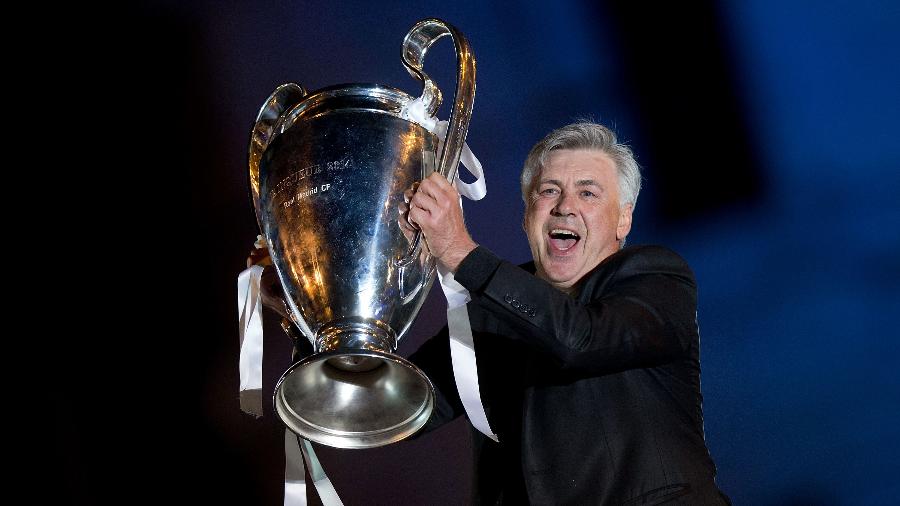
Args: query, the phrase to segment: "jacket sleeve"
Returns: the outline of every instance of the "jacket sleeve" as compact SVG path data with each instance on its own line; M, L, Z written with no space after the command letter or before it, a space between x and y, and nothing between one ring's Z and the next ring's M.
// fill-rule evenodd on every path
M491 330L523 341L561 369L588 375L599 375L630 369L661 365L683 357L696 337L696 288L693 275L685 262L675 253L660 247L645 247L621 251L610 257L581 282L583 292L578 300L556 289L546 282L520 268L501 260L484 248L478 247L461 263L455 278L473 294L469 312L473 330Z
M464 408L458 394L452 368L448 330L446 325L438 334L427 341L415 352L408 359L421 369L427 376L433 385L435 394L435 405L432 415L426 424L418 434L420 435L431 431L447 423L464 414Z

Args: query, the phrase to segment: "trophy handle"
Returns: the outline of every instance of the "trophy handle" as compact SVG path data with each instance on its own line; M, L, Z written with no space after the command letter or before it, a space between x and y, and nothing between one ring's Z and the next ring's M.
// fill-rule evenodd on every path
M423 82L422 99L430 116L434 116L441 104L442 99L440 91L431 79L423 70L423 62L428 49L437 40L447 35L453 39L457 60L457 86L447 134L437 168L451 183L455 178L471 115L475 91L475 59L467 40L455 27L439 19L432 18L419 21L409 32L403 40L402 62L412 76Z
M279 86L264 103L260 109L251 133L248 155L249 175L252 201L261 233L265 233L262 224L260 202L260 183L259 162L267 147L280 132L277 131L285 112L289 110L306 96L307 92L302 86L294 83L286 83Z
M452 183L455 179L472 112L475 90L475 59L467 40L455 27L439 19L432 18L419 21L410 31L403 40L402 60L409 73L423 83L422 100L429 116L434 116L441 105L442 97L440 90L423 70L424 59L427 51L434 42L449 34L454 42L457 61L457 85L446 137L442 145L439 161L436 170ZM435 267L430 255L424 260L428 270L408 293L405 287L406 283L407 270L415 259L419 257L422 243L421 232L417 232L410 252L397 262L400 274L400 291L404 301L412 299L433 275Z
M414 237L414 241L409 252L402 258L396 261L399 277L398 284L402 303L405 304L412 300L424 286L434 270L434 264L430 252L425 259L424 273L414 262L420 255L423 240L421 231L417 231ZM418 274L423 278L409 280L410 276L414 276Z

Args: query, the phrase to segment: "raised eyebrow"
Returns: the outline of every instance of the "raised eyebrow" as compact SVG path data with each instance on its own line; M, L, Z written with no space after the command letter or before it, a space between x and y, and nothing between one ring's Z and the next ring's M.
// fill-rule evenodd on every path
M575 182L576 187L593 186L601 190L605 189L601 184L594 180L587 179L585 180L579 180ZM559 180L549 179L540 180L538 186L546 184L551 184L555 185L559 187L563 187L563 183Z

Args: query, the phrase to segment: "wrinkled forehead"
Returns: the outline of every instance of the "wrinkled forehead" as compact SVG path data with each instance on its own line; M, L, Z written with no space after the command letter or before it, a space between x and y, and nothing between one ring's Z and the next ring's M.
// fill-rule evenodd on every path
M548 179L571 182L586 181L593 181L602 186L616 186L618 182L618 172L614 161L608 154L601 150L589 149L557 149L548 152L532 179L532 185Z

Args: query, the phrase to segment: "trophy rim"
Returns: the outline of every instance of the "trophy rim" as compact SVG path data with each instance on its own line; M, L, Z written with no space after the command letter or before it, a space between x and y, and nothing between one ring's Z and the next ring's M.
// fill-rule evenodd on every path
M289 128L302 117L307 119L311 116L315 117L323 113L333 113L343 111L364 111L388 114L404 120L400 113L407 104L416 98L401 89L386 85L374 83L345 83L330 86L311 91L298 102L283 112L280 126L282 130ZM366 106L343 104L336 108L318 112L320 106L333 100L354 99L368 99ZM277 132L273 137L282 134Z
M420 430L432 415L435 403L434 387L427 375L409 361L396 355L370 350L343 349L335 351L315 353L290 366L283 374L276 385L273 400L276 412L284 424L294 433L314 442L341 449L363 449L381 447L406 439ZM289 406L289 402L285 399L283 386L291 375L302 370L324 364L327 360L346 356L375 358L385 361L389 367L396 367L408 379L416 379L425 392L424 401L407 417L401 421L380 429L355 431L329 428L305 419Z

